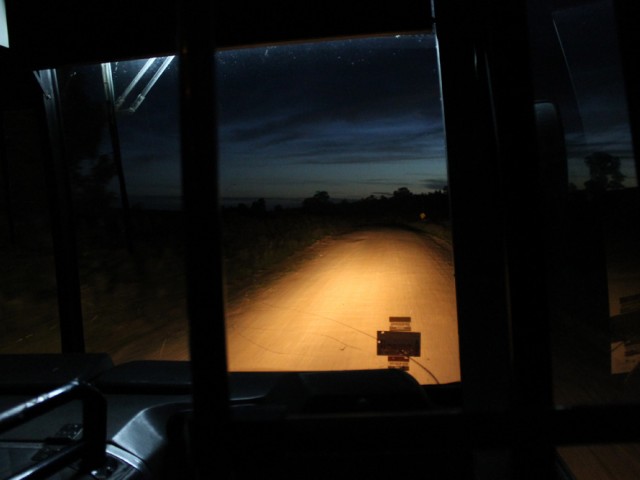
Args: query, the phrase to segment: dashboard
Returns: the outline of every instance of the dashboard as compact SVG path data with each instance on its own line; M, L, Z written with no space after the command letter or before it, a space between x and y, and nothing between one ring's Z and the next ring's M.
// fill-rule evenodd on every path
M184 478L191 470L189 430L194 422L190 362L154 361L135 361L115 366L107 354L0 355L0 430L0 479L32 478L103 478L126 479ZM458 407L460 400L459 384L431 386L429 393L408 374L398 369L337 372L301 372L233 373L229 375L230 404L233 433L223 448L211 439L212 459L216 457L214 450L222 448L234 459L232 468L241 478L253 476L260 471L273 471L284 477L297 476L301 468L313 459L318 460L321 451L334 452L312 467L308 475L327 474L328 468L356 474L366 471L375 476L404 470L413 472L415 465L407 457L415 448L402 439L393 439L380 432L377 449L370 450L371 438L345 448L339 438L328 438L323 430L293 438L281 426L297 416L371 415ZM450 451L445 457L439 455L438 463L448 471L446 478L464 478L460 469L469 463L452 461ZM334 435L350 438L337 431Z

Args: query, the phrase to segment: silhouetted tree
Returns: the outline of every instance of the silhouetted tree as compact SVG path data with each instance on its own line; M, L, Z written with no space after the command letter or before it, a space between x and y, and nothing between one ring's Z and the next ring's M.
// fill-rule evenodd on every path
M254 215L262 216L266 214L267 209L266 206L266 202L264 198L260 198L252 202L250 209L251 213Z
M399 199L403 199L408 198L412 196L412 192L406 187L401 187L399 188L393 192L393 198Z
M614 190L624 188L623 183L625 176L620 171L620 158L604 152L595 152L585 157L585 162L589 168L590 175L590 179L585 182L585 187L588 191L595 192L601 192L607 190Z
M320 213L327 212L332 206L329 195L327 191L317 191L313 197L307 198L303 200L303 208L309 212Z
M398 212L408 212L412 210L413 205L415 198L411 191L406 187L401 187L394 191L391 199L394 209Z

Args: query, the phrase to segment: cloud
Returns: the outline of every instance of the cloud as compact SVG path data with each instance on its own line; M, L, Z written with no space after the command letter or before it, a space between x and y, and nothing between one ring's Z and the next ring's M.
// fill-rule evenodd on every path
M412 36L408 37L260 48L220 53L217 74L221 191L235 197L268 197L312 194L316 190L328 189L344 196L369 195L368 189L393 191L404 184L413 189L429 188L425 178L443 176L445 154L439 83L433 36ZM135 128L122 128L124 164L132 185L180 185L179 161L180 149L178 125L167 126L163 110L158 108L155 116L146 116L143 109L125 120L137 123ZM146 109L152 110L154 99L149 99Z
M265 165L285 163L295 165L375 164L381 163L414 161L444 163L444 136L442 123L439 117L423 118L409 112L403 116L374 118L358 123L339 121L328 121L312 126L299 126L290 130L275 131L270 135L253 141L233 142L226 139L221 140L221 156L224 163Z
M220 65L221 78L218 84L220 123L227 131L225 138L231 141L252 141L270 137L276 130L307 130L311 126L337 120L356 123L383 116L391 117L411 111L424 116L440 115L440 95L433 38L414 36L401 38L396 42L378 39L355 41L331 42L322 44L267 47L226 53L221 56Z
M427 178L420 181L420 184L424 187L430 190L441 190L448 185L448 179L440 177L438 178Z

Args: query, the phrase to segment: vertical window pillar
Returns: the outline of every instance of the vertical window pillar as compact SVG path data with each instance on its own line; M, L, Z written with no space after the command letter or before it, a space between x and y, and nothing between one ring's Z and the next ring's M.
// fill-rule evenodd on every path
M192 434L197 478L209 478L213 467L220 478L229 477L229 459L226 455L230 420L222 263L222 243L219 213L217 120L214 75L214 14L212 2L181 1L180 20L180 67L182 179L186 242L187 305L190 327L190 339L193 388L194 418ZM213 453L211 449L213 436L221 440Z
M71 193L70 176L68 172L57 78L55 70L40 70L36 75L43 91L44 111L49 143L44 156L46 177L51 213L53 242L56 272L62 353L82 353L85 349L77 252Z

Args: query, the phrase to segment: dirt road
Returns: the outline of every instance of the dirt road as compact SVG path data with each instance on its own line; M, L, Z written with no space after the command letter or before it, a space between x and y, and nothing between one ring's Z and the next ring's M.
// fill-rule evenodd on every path
M389 330L389 316L411 317L411 331L421 333L420 357L411 357L409 372L422 384L445 383L460 381L457 320L452 256L449 250L435 241L408 230L390 229L377 229L357 232L321 242L313 247L310 257L263 289L258 289L227 309L227 339L230 371L371 369L388 367L388 357L377 355L377 330Z

